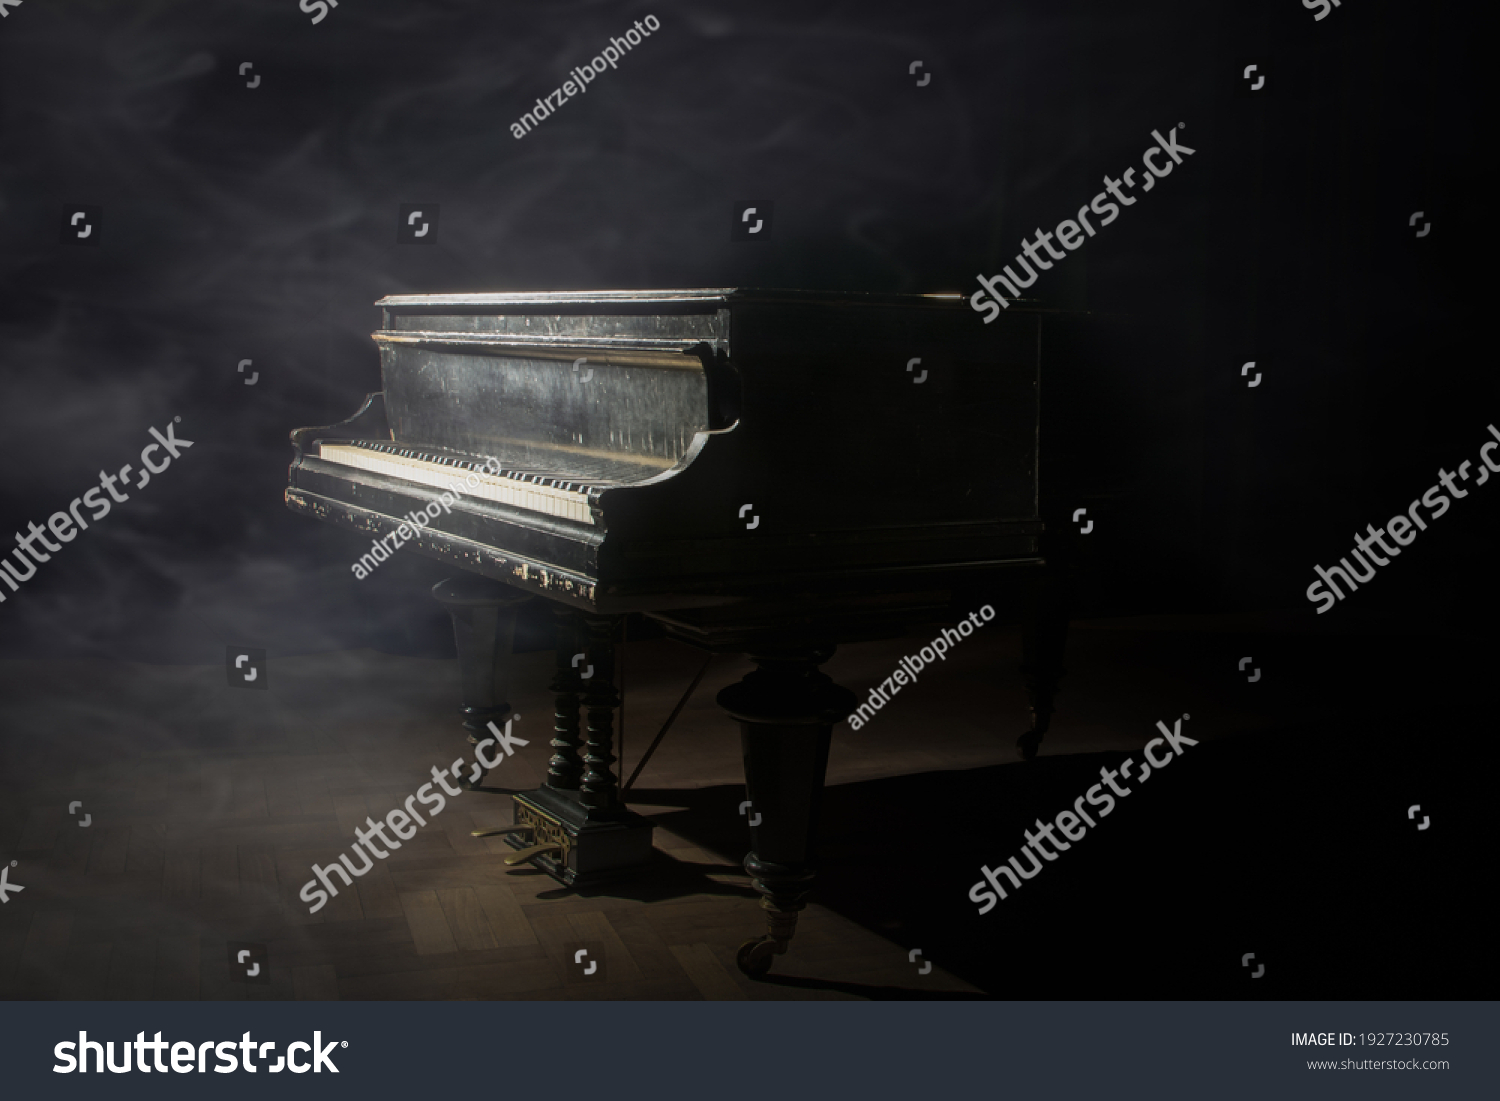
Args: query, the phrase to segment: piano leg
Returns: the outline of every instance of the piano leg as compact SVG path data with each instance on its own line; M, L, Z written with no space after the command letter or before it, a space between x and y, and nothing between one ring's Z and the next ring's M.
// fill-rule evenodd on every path
M750 655L759 668L719 693L717 702L741 723L752 850L743 862L766 910L768 933L741 946L736 960L744 974L758 979L769 971L773 955L785 954L815 875L813 864L814 834L833 724L846 718L855 707L855 696L816 669L834 652L832 645L822 649Z
M466 574L437 583L432 594L447 610L452 618L462 682L464 730L471 745L490 736L486 728L489 723L503 724L511 711L505 685L497 668L497 659L510 652L516 615L520 606L530 598L509 585L471 574ZM482 782L482 775L472 783L466 778L462 785L472 789Z
M593 819L621 809L618 794L618 778L609 767L618 760L612 753L614 713L621 699L614 685L614 658L613 637L617 621L614 617L587 616L590 658L594 666L592 678L588 678L584 702L587 712L587 751L583 761L587 770L583 775L579 801Z
M1024 760L1034 760L1043 737L1049 728L1058 681L1065 671L1062 660L1069 618L1066 583L1056 566L1050 565L1041 569L1028 587L1022 625L1022 671L1032 718L1031 728L1017 740L1017 750Z
M577 791L580 786L584 765L579 750L583 743L580 734L580 696L587 682L583 680L583 674L592 670L578 668L573 661L574 657L586 649L582 642L578 615L573 609L563 606L554 606L553 610L557 623L556 673L550 687L555 694L554 736L550 744L555 752L549 763L547 784L559 790Z
M504 860L510 866L530 863L564 884L584 891L627 874L651 860L653 822L628 810L619 798L618 781L610 766L617 760L613 753L614 713L621 697L614 685L614 638L618 617L585 615L587 647L576 612L560 612L558 663L553 688L557 693L554 749L547 780L539 790L515 794L515 826L502 829L506 843L519 850ZM587 713L586 756L579 757L579 693ZM573 656L586 650L588 657L582 669L573 665Z

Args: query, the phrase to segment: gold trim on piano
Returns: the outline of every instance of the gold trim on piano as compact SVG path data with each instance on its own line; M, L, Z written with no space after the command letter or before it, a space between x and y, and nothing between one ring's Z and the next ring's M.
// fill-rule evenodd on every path
M514 813L515 825L528 827L532 830L535 844L557 844L562 848L557 861L559 865L566 867L574 841L561 823L518 801L514 805Z

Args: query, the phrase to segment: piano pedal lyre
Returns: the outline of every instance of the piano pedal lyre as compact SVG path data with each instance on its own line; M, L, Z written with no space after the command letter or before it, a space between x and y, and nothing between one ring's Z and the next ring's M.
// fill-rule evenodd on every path
M558 842L540 842L520 849L504 858L503 863L510 868L531 862L538 856L554 854L565 857L564 847ZM471 836L478 837L513 835L521 839L534 839L537 832L537 826L529 824L520 823L512 825L471 831Z

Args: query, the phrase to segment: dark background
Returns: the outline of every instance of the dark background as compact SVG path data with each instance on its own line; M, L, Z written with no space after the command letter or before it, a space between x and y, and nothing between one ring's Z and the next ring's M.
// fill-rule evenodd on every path
M1496 488L1476 486L1361 590L1320 618L1304 596L1315 563L1327 565L1476 451L1500 416L1493 376L1490 71L1479 5L1347 1L1320 22L1296 0L1210 3L643 4L345 0L316 26L293 0L28 0L0 20L0 529L5 543L137 456L176 415L192 448L0 603L0 655L218 665L228 644L284 655L365 647L401 654L451 655L453 634L427 589L448 570L406 553L357 583L349 570L368 540L285 510L289 429L343 420L380 386L373 301L391 293L728 286L969 294L1036 232L1069 216L1174 126L1194 154L1032 288L1043 304L1097 315L1086 341L1043 362L1043 502L1053 553L1076 564L1076 618L1293 612L1325 634L1215 641L1201 622L1162 643L1110 650L1075 633L1062 707L1089 698L1119 726L1117 682L1167 677L1215 692L1239 653L1261 654L1276 733L1194 750L1199 771L1096 849L981 919L951 889L1011 850L1029 818L1068 804L1100 760L1067 754L1008 771L934 772L829 789L825 901L907 945L946 942L950 965L1001 997L1245 994L1235 944L1255 943L1289 981L1264 995L1483 996L1494 965L1487 922L1493 714ZM662 27L520 141L510 123L648 12ZM952 807L941 853L922 830L869 829L892 805ZM754 196L776 204L770 241L731 242L731 204ZM100 208L96 248L60 245L59 217L70 203ZM398 211L409 203L442 208L430 244L397 244ZM882 444L830 407L826 431L875 452ZM1415 834L1398 809L1421 799L1445 832ZM1268 84L1251 95L1239 74L1253 62ZM880 886L842 867L895 869ZM742 827L729 810L705 819L728 834ZM1068 521L1081 506L1096 523L1086 538ZM1254 359L1263 383L1248 389L1239 365ZM1407 221L1418 209L1433 229L1419 240ZM701 797L736 803L737 784Z
M1022 238L1069 215L1174 125L1195 154L1033 288L1044 303L1107 314L1087 363L1044 375L1044 488L1050 518L1087 506L1097 530L1078 544L1081 615L1313 607L1303 597L1313 566L1348 553L1354 531L1391 516L1476 449L1499 414L1485 329L1490 293L1483 59L1475 5L1348 2L1320 22L1298 3L496 4L433 0L346 0L315 26L294 0L258 2L30 0L0 21L0 512L21 531L129 460L175 415L194 449L56 556L0 608L0 651L211 663L230 642L288 653L366 645L412 653L452 646L426 588L442 571L407 554L357 584L349 571L362 539L291 515L282 504L290 427L343 420L379 384L374 299L401 292L742 285L967 294L1016 254ZM1492 599L1493 489L1460 501L1373 584L1329 614L1463 624ZM509 124L648 12L662 27L519 142ZM751 196L775 201L773 240L731 243L730 203ZM102 207L98 248L59 245L63 203ZM397 244L397 209L413 201L442 207L433 244ZM1238 73L1254 60L1268 87L1247 96ZM877 447L830 409L828 431ZM1238 366L1259 362L1264 382L1248 390ZM1407 224L1416 209L1434 226L1420 241Z

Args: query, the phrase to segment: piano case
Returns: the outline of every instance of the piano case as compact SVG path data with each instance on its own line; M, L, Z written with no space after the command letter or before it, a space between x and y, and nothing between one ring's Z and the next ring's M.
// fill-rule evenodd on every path
M609 613L715 606L790 591L873 591L1038 560L1037 446L1041 310L1014 309L989 326L957 296L888 296L732 289L391 296L380 301L382 389L343 424L296 430L287 502L292 509L378 537L398 528L408 513L440 501L445 485L461 495L407 544L424 554L577 607Z

